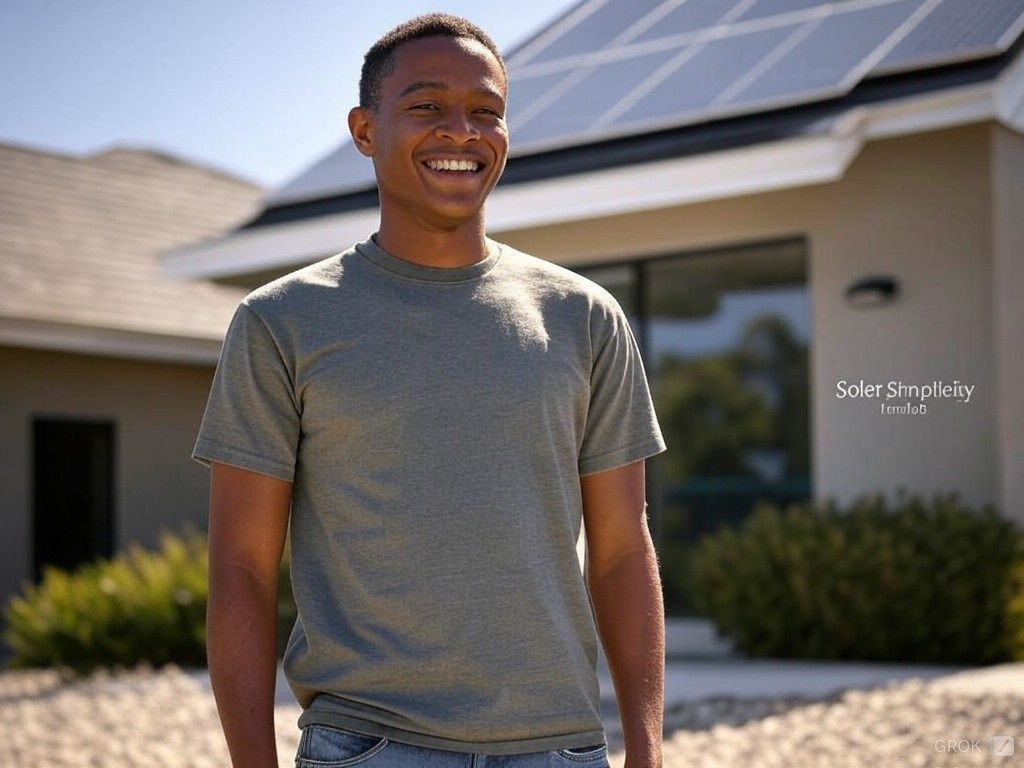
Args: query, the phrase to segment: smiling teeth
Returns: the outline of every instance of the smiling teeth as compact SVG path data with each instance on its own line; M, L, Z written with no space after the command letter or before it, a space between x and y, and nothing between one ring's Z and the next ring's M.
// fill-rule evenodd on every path
M458 171L476 171L479 165L476 161L464 160L457 161L449 160L432 160L425 162L429 167L435 170Z

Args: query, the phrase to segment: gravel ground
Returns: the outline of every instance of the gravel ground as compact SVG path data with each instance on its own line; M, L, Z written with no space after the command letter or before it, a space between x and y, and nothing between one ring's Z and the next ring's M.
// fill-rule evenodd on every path
M1008 676L992 668L933 682L911 679L868 690L851 690L827 699L753 699L713 698L672 707L666 714L665 768L911 768L933 766L1024 766L1024 692L1019 685L1000 685ZM212 696L193 671L170 666L157 671L143 665L132 672L98 672L80 681L68 680L49 670L0 672L0 768L136 768L225 768L230 763ZM275 710L280 766L291 768L298 741L298 705L278 705ZM1017 757L998 757L992 753L994 736L1018 736ZM610 729L611 765L620 768L624 760L618 736ZM938 740L957 741L968 753L936 750ZM1022 667L1014 665L1014 672L1019 678Z

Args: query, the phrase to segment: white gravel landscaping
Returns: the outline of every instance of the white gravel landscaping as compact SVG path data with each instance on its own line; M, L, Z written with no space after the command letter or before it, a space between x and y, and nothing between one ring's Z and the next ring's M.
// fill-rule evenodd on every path
M720 697L675 705L666 714L665 768L894 768L898 766L1024 766L1024 665L1001 665L928 681L910 678L869 690L849 690L828 699L785 698L763 699ZM52 670L0 671L0 768L135 768L227 768L229 761L213 698L198 672L169 666L157 671L143 665L134 671L98 672L83 680L65 680ZM293 703L275 707L280 766L291 768L300 733L295 723L301 710ZM1007 758L993 754L993 737L1017 736L1018 754ZM623 757L616 732L609 728L612 766L622 767Z

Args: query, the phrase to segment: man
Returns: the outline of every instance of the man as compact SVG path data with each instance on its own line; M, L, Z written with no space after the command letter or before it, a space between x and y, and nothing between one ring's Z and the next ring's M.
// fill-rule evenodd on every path
M657 562L646 523L643 459L665 450L636 343L622 309L609 292L574 272L485 237L483 205L505 166L509 140L505 119L508 78L499 50L483 31L459 17L433 13L398 26L368 51L349 127L356 147L374 163L380 198L380 229L351 248L257 288L242 300L228 329L193 456L212 467L208 652L213 688L234 767L267 768L277 765L273 715L277 570L290 523L292 584L299 613L282 662L290 686L302 708L298 768L359 764L386 766L475 766L608 765L596 673L598 631L614 678L629 768L660 766L664 667L664 620ZM582 521L586 525L587 563L583 574L575 551Z

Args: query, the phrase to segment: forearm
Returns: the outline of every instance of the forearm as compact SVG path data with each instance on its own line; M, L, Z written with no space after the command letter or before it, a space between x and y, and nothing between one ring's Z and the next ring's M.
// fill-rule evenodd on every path
M648 536L645 547L625 555L605 572L589 575L588 583L599 633L613 679L623 728L627 765L633 768L659 768L662 764L662 736L664 715L665 631L663 599L656 555Z
M274 698L277 662L276 635L277 609L277 584L263 584L244 569L224 567L218 569L211 566L207 621L207 650L209 673L218 711L234 768L278 768L274 718Z

